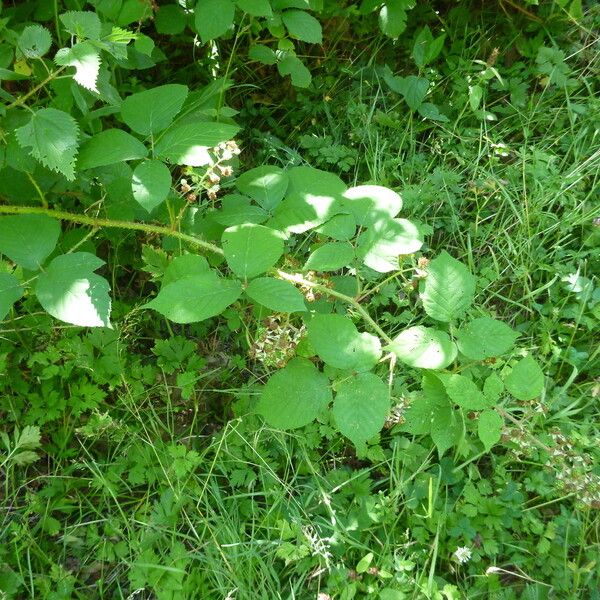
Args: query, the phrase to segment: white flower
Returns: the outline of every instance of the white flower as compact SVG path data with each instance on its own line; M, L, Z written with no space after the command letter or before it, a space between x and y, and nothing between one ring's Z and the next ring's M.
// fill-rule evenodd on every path
M458 547L453 554L454 559L461 564L467 563L471 558L472 554L470 549L467 547Z

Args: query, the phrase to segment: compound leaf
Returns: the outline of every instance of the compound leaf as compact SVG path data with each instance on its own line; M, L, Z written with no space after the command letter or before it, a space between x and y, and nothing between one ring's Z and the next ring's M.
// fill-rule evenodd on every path
M285 171L278 167L270 165L264 165L252 169L239 176L236 182L237 189L243 194L255 200L260 206L266 210L271 211L280 203L284 196L288 187L289 179Z

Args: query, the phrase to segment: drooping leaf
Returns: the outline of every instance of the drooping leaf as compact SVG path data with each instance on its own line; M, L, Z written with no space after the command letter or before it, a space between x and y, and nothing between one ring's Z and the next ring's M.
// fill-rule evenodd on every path
M385 423L390 407L390 399L388 386L378 377L372 373L361 373L348 380L344 381L339 385L333 406L333 414L336 425L340 432L359 447L379 432Z
M311 84L312 77L310 72L301 59L289 51L285 56L278 61L277 65L278 71L281 76L290 76L292 84L296 87L305 88Z
M358 245L356 251L357 256L362 259L365 265L378 272L383 273L399 269L398 256L411 254L419 250L423 243L422 236L417 226L405 219L393 219L377 222L361 234L358 239Z
M485 410L478 416L478 435L483 444L487 452L501 439L504 422L501 416L495 410Z
M392 91L401 94L404 98L408 106L413 110L417 110L422 104L427 94L430 83L428 79L412 75L406 77L394 76L391 72L384 75L384 79Z
M457 348L448 335L444 332L422 326L414 326L400 333L387 348L393 352L400 361L412 367L430 369L443 369L452 363L457 355Z
M432 260L427 269L427 276L420 286L420 296L426 313L431 317L439 321L448 322L460 317L471 305L475 291L475 278L464 265L444 251L436 258Z
M236 182L237 189L243 194L253 199L262 207L266 210L271 211L280 203L286 192L289 181L287 173L278 167L270 165L262 165L246 172L239 176Z
M322 43L322 31L321 26L318 20L307 12L302 10L287 10L282 13L282 20L290 35L295 38L305 42L318 44Z
M202 0L196 4L195 13L195 27L203 43L218 38L227 32L233 23L235 12L235 4L230 0Z
M155 156L175 164L194 166L204 166L211 162L209 150L220 143L232 139L239 130L239 127L230 124L199 121L176 126L168 130L161 136L154 149Z
M458 348L462 354L471 359L476 360L483 360L493 357L501 356L509 351L513 346L516 338L520 335L503 322L487 317L481 317L472 321L460 328L456 335Z
M330 271L335 271L347 266L350 266L354 258L354 248L350 243L344 242L330 242L321 246L311 253L304 267L305 270L312 270L325 272Z
M402 206L402 201L400 196L395 192L385 187L374 185L363 185L350 188L344 193L344 199L342 205L345 208L353 215L356 223L361 226L370 226L382 220L388 220L397 216Z
M136 138L124 131L119 129L107 129L95 135L84 142L81 146L78 158L77 165L78 169L85 170L127 161L140 159L145 157L148 152L147 148Z
M188 87L180 84L167 84L127 96L121 106L121 115L125 123L135 132L144 135L156 134L165 129L172 123L174 118L180 111L188 95Z
M167 166L159 160L148 160L139 164L133 172L132 183L132 193L137 202L145 209L150 212L164 201L169 193L171 185L171 174Z
M266 221L268 217L268 213L262 208L251 203L250 199L244 196L237 194L230 194L221 198L221 208L212 215L213 219L218 223L227 227L249 223L254 224L260 224Z
M26 125L16 130L16 136L21 148L31 148L30 154L49 169L62 173L69 180L74 180L75 176L74 168L78 145L78 136L79 132L77 123L73 117L66 112L52 108L44 108L36 111Z
M0 273L0 321L4 320L4 319L15 302L20 299L23 294L23 289L18 280L14 275L7 273Z
M61 230L60 223L56 220L45 215L23 214L25 215L4 216L0 218L0 252L16 263L24 268L34 271L38 270L56 246Z
M219 277L214 271L209 271L204 274L193 276L185 277L163 286L155 298L142 307L155 310L172 321L182 324L198 322L220 314L226 308L238 299L242 291L240 282Z
M235 274L243 279L247 279L263 273L274 265L279 259L283 253L284 245L283 240L279 232L261 225L247 224L226 229L222 236L223 249L228 265Z
M379 14L379 21L382 32L387 36L394 39L400 36L406 28L407 15L407 11L415 6L415 0L386 0Z
M253 44L249 49L248 53L248 57L252 60L257 61L263 64L270 65L275 65L277 62L277 54L270 48L262 44Z
M308 324L308 338L315 351L324 362L335 368L359 371L368 371L381 359L381 346L378 338L366 332L359 333L353 322L348 318L342 315L332 314L316 314Z
M258 406L258 411L272 427L283 429L294 429L306 425L314 420L327 406L331 402L332 394L327 377L321 373L317 369L309 360L302 358L293 358L285 368L272 375L263 389Z
M89 41L83 41L69 48L63 48L58 51L54 59L56 65L74 67L76 70L74 77L75 81L85 88L98 93L97 82L100 70L101 61L99 52L95 46Z
M43 308L50 314L60 320L76 325L94 327L111 327L110 320L111 299L109 295L110 288L107 280L93 272L105 264L102 260L92 254L85 252L77 252L57 256L39 276L36 288L36 295Z
M514 365L511 371L505 379L504 382L507 390L516 398L524 401L531 400L540 396L544 388L544 376L542 371L536 360L532 356L527 356Z
M444 374L437 375L442 382L450 399L455 403L464 408L470 410L481 410L492 406L492 402L483 393L471 379L459 374Z
M252 280L245 290L246 294L254 301L276 312L303 312L307 310L304 302L304 298L300 291L292 284L288 282L272 278L265 277Z
M36 24L25 27L18 38L17 47L18 52L23 56L29 59L33 59L40 58L46 54L50 48L52 43L52 39L49 30L42 26Z

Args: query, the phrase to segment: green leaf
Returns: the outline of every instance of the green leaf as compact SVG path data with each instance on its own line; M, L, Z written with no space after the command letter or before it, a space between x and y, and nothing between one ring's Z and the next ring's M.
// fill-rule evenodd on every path
M275 52L270 48L264 45L260 44L255 44L249 47L248 55L251 60L254 60L266 65L275 65L277 62L277 56Z
M239 176L236 182L237 189L243 194L253 199L262 207L266 210L271 211L280 203L284 196L288 187L289 179L287 173L278 167L270 165L264 165L252 169Z
M199 275L203 275L211 271L207 259L202 256L194 254L184 254L173 258L171 262L165 270L161 283L163 288L169 284L188 277L194 277Z
M75 158L78 147L78 125L74 118L66 112L52 108L45 108L36 111L26 125L16 130L16 136L21 148L31 148L30 154L49 169L62 173L69 180L75 180Z
M464 408L470 410L481 410L489 407L493 404L489 400L472 380L464 376L457 374L439 374L437 375L442 382L450 399L455 403Z
M91 42L87 41L76 44L70 48L63 48L59 50L55 56L54 60L57 65L74 67L76 70L74 77L75 81L83 87L91 91L98 93L97 83L101 61L99 51L95 48Z
M431 317L439 321L446 322L452 321L460 316L470 307L474 296L476 279L464 265L444 251L429 264L426 277L420 286L420 296L426 313Z
M343 267L350 266L354 258L354 248L350 243L344 242L331 242L323 245L312 252L304 266L304 270L312 270L325 272L338 270Z
M221 198L221 208L212 215L212 218L218 223L227 227L249 223L256 224L260 224L267 220L269 214L262 208L252 204L250 199L238 194L230 194Z
M148 160L139 164L134 170L132 180L132 193L137 202L149 213L162 203L167 197L169 193L171 185L171 174L167 166L159 160Z
M425 118L440 122L449 122L449 119L444 114L440 112L439 108L433 103L423 102L425 103L420 104L417 110L420 115Z
M417 110L421 105L427 94L430 82L425 78L419 77L412 75L405 77L394 76L390 73L384 75L384 79L392 91L401 94L404 98L409 107L413 110Z
M49 30L38 24L25 27L18 38L17 45L18 52L23 56L29 59L33 59L40 58L46 54L50 48L52 43L52 39Z
M397 216L401 209L402 205L402 199L397 193L385 187L374 185L363 185L348 189L344 194L344 199L341 205L348 210L354 217L356 224L362 226L371 226L382 220L388 220Z
M306 88L310 85L312 78L311 73L302 61L294 54L288 52L277 64L279 74L282 76L290 75L292 83L295 87Z
M195 10L195 26L203 44L221 36L229 30L233 23L235 12L235 4L230 0L202 0L197 3Z
M6 216L0 217L0 252L22 267L34 271L39 270L45 259L49 256L56 246L61 230L60 223L56 220L45 215L24 215Z
M183 32L186 26L186 15L182 8L177 4L169 4L167 5L161 5L159 10L154 14L154 23L157 33L164 35L177 35Z
M239 129L236 125L203 121L198 121L173 127L164 133L155 146L155 156L176 164L191 166L202 166L212 163L209 150L220 143L233 139Z
M239 9L253 16L258 17L272 17L272 11L271 6L268 0L237 0L237 5Z
M340 241L347 241L354 237L356 230L356 223L353 215L349 214L340 214L334 216L325 223L316 229L317 232L324 235Z
M360 371L368 371L381 359L381 346L378 338L366 332L359 333L353 322L345 316L334 314L315 314L308 324L308 339L315 351L323 361L332 367L340 369Z
M59 17L68 33L78 38L86 38L96 40L100 39L101 31L101 23L99 18L95 12L89 11L70 11L63 14Z
M406 30L407 11L415 6L415 0L387 0L379 12L379 21L382 32L389 37L394 39L400 36Z
M245 290L247 295L253 300L273 311L280 312L304 312L307 310L304 302L304 298L300 291L292 284L286 281L266 277L252 280Z
M527 356L514 365L511 371L504 381L507 390L516 398L524 401L531 400L540 396L544 388L544 376L542 371L537 362L531 356Z
M300 10L287 10L282 13L282 20L290 35L290 36L305 42L320 44L322 43L322 29L319 21L307 12Z
M148 153L146 147L136 138L124 131L119 129L108 129L97 134L85 141L81 146L77 163L78 170L85 170L127 161L140 159L145 157Z
M155 310L175 323L186 324L204 320L219 314L240 297L242 289L240 282L236 280L230 280L218 277L214 270L200 275L185 277L163 286L157 296L142 307Z
M501 439L504 422L501 416L495 410L486 410L481 412L478 419L478 436L483 443L487 452Z
M444 332L422 326L414 326L400 333L386 349L391 350L400 361L414 368L437 369L442 369L450 365L455 359L457 355L457 348L448 335Z
M379 221L365 231L359 236L356 253L358 257L362 259L365 265L378 272L383 273L399 269L398 256L411 254L419 250L423 243L422 236L417 226L405 219L393 219L385 221Z
M483 389L484 395L487 397L491 404L495 404L499 399L501 395L504 390L504 384L502 380L496 373L493 373L485 379Z
M317 369L309 360L302 358L293 358L284 369L278 371L272 376L264 387L258 405L258 411L265 419L268 424L279 429L293 429L301 427L313 421L327 406L331 402L332 396L327 377L321 373Z
M223 251L229 267L236 275L244 279L248 279L265 272L277 262L283 253L284 245L283 240L278 232L262 225L246 224L226 229L222 236Z
M408 407L404 414L405 422L401 424L399 428L403 431L416 435L430 434L435 413L450 406L444 387L437 377L427 374L423 377L423 395L418 395L412 398Z
M458 443L462 434L462 427L455 410L448 404L443 406L439 406L433 411L431 420L430 435L438 451L440 458L450 448Z
M167 84L130 95L124 100L121 106L121 115L125 123L134 131L143 135L155 134L167 128L181 109L188 95L188 86L177 84Z
M15 302L20 299L23 294L23 289L18 280L14 275L6 273L0 273L0 321L4 320L4 319Z
M390 407L389 387L378 377L371 373L361 373L348 380L344 381L339 385L333 406L332 412L337 427L342 434L352 441L355 446L361 446L380 431L385 423Z
M110 288L108 282L93 272L103 265L104 261L87 252L76 252L71 254L65 254L55 257L47 268L39 275L36 288L36 295L43 308L54 317L65 322L81 326L96 327L100 326L112 328L109 320L111 304L109 293Z
M460 328L456 335L458 348L462 354L471 359L476 360L482 360L503 355L513 348L515 340L519 337L519 334L513 331L509 326L502 322L488 317L480 317Z
M28 425L24 427L20 434L15 433L16 445L19 448L35 449L39 447L41 443L40 427Z

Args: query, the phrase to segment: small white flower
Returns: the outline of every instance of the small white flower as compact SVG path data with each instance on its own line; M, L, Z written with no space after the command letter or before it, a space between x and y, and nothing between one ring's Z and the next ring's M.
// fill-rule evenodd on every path
M472 554L470 549L467 547L458 547L453 554L454 559L461 564L467 563L471 558Z

